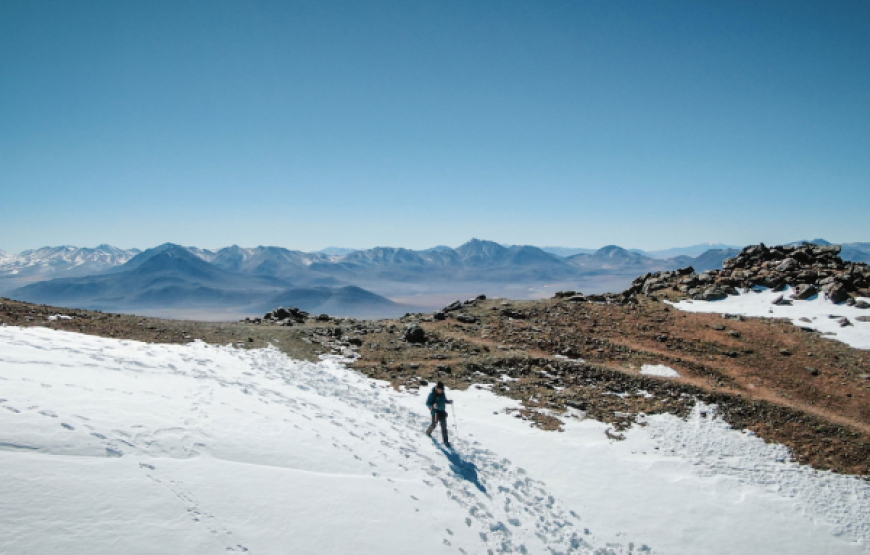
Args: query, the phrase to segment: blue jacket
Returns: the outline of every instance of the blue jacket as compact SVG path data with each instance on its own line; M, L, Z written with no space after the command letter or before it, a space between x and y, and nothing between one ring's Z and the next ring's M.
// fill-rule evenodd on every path
M446 404L453 403L446 398L446 393L442 392L440 395L435 392L435 388L433 388L429 395L427 399L426 404L431 410L446 411Z

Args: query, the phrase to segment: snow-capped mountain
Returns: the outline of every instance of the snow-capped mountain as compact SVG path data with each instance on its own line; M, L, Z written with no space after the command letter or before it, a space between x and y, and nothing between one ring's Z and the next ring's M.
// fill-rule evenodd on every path
M24 251L19 254L0 252L0 277L25 277L47 275L54 277L68 277L94 274L125 263L139 253L138 249L125 250L105 244L92 248L81 248L70 246L47 247Z
M237 245L233 245L216 251L210 261L217 266L229 271L253 275L262 275L276 277L287 277L294 276L298 271L318 262L331 262L334 257L319 253L305 253L300 251L271 246L260 246L253 248L244 248Z

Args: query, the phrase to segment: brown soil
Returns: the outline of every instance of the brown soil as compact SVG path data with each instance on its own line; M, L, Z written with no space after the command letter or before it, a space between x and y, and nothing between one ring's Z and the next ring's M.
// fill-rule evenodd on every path
M271 344L295 358L307 360L317 360L317 355L323 353L324 349L310 340L304 327L265 326L241 322L210 322L161 319L134 315L62 308L38 305L0 298L0 323L18 326L38 326L85 334L155 343L185 344L198 339L211 344L234 344L241 348L262 348ZM59 319L49 322L48 317L56 315L71 316L71 320Z

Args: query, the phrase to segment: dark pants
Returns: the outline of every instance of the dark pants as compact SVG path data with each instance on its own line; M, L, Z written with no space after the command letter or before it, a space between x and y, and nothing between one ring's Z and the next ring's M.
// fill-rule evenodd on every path
M432 421L427 430L427 435L431 435L438 423L440 423L443 440L444 443L449 443L447 427L447 412L445 411L436 410L432 412Z

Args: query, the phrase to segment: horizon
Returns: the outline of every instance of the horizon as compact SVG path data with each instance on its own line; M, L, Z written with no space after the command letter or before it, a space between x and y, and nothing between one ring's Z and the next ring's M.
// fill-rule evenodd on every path
M4 68L0 90L0 177L4 200L0 237L11 252L53 243L137 245L160 244L289 244L308 252L352 238L357 245L400 244L416 250L480 235L507 244L628 244L648 252L687 242L784 243L800 236L863 240L870 194L870 71L870 4L859 2L680 3L676 4L480 2L398 3L159 2L142 5L96 1L73 4L38 0L0 4L0 64Z
M517 247L534 247L542 250L551 249L583 250L596 251L610 247L617 247L630 252L654 253L668 251L689 249L707 246L711 249L741 249L751 245L733 245L717 242L703 242L691 245L672 246L660 249L648 250L624 246L611 243L596 247L584 247L560 245L536 245L525 243L508 244L486 239L474 237L456 246L450 246L441 244L419 249L393 245L380 245L359 248L343 247L333 245L313 250L303 250L287 246L273 245L244 246L237 244L226 245L221 247L203 247L169 241L148 247L121 247L108 243L101 243L94 246L80 246L69 244L47 245L29 248L16 252L0 247L0 252L18 255L26 252L50 249L66 248L95 250L103 246L117 248L126 251L137 251L142 252L168 244L179 246L188 249L193 248L211 252L217 252L225 248L238 247L244 249L269 248L278 248L310 254L314 254L333 249L340 249L352 251L363 251L380 248L395 249L403 249L415 251L423 251L441 247L456 249L473 241L491 242L506 248ZM780 243L770 243L762 241L765 245L774 246L802 242L810 242L818 240L823 240L835 245L858 243L862 241L854 241L838 243L820 237L809 240L805 239Z

